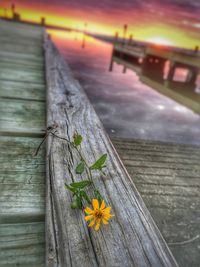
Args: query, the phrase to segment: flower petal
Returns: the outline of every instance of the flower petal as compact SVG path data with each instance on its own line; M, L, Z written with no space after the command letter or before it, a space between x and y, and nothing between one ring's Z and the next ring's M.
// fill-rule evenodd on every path
M109 214L104 214L103 217L103 219L109 220L110 218L114 216L115 215Z
M92 199L92 203L93 207L95 210L99 209L99 203L97 199Z
M84 209L84 212L87 214L93 214L93 210L91 208L87 207Z
M108 224L108 221L106 219L102 218L103 225L104 224Z
M94 225L95 221L95 220L96 219L92 220L88 226L88 227L92 227Z
M98 231L100 227L100 222L102 221L98 219L95 227L95 230Z
M85 216L85 220L88 221L92 219L93 218L95 217L92 215L87 215L89 216Z
M108 207L104 209L103 212L104 213L109 214L111 209L111 207Z
M106 207L105 202L103 199L100 207L100 210L102 210Z

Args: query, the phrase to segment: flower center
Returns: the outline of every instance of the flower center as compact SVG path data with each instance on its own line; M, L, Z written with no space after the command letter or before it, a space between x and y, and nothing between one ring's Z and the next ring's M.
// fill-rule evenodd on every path
M95 215L95 217L99 219L102 218L102 212L99 210L97 210L94 215Z

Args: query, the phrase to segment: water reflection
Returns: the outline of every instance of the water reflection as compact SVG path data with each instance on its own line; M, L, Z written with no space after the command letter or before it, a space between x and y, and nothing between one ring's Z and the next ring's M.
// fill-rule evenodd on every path
M86 38L86 44L84 50L81 47L83 36L77 33L62 33L52 34L53 39L69 64L75 76L80 82L84 88L94 107L109 134L114 136L144 139L186 143L200 143L200 116L194 113L190 110L174 101L158 93L154 90L140 82L137 75L133 71L129 71L125 74L122 73L122 67L114 65L114 72L108 71L112 49L111 45L89 37Z

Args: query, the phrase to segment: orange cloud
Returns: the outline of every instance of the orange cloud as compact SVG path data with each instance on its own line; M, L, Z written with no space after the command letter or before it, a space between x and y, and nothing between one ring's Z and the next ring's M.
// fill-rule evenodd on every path
M32 21L39 23L42 17L46 17L46 23L64 27L70 27L74 29L84 30L84 25L87 21L87 30L92 33L96 33L108 35L112 35L112 37L117 30L122 37L122 28L125 23L128 24L128 31L127 36L132 33L135 39L143 41L150 41L158 43L158 39L167 44L189 48L194 48L198 43L199 36L192 36L189 29L183 24L181 27L181 22L183 19L183 15L179 15L177 8L164 9L162 6L154 7L148 5L146 9L142 8L125 9L120 11L115 9L111 10L109 14L96 9L91 12L87 13L87 10L62 7L52 2L48 5L44 5L43 3L37 1L33 3L18 1L16 5L16 11L20 14L22 19ZM0 15L2 16L7 15L7 17L11 17L10 2L4 1L0 10ZM193 25L199 25L197 21ZM6 13L4 8L8 8ZM165 20L167 15L168 22Z

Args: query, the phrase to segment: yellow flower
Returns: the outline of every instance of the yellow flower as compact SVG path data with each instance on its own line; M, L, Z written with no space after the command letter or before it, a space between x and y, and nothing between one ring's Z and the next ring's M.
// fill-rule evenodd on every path
M104 200L101 203L101 205L99 205L99 201L96 199L92 199L92 203L93 209L86 207L84 211L87 215L88 214L85 218L86 221L90 221L89 225L87 226L91 227L95 225L95 230L98 231L100 227L102 221L103 224L108 224L108 220L115 215L110 214L111 207L106 207Z

